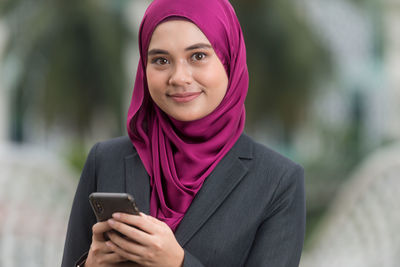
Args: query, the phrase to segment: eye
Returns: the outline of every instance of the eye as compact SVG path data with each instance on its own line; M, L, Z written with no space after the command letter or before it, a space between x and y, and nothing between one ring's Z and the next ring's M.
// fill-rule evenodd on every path
M194 53L192 56L192 60L195 61L199 61L203 60L206 56L206 54L202 52L196 52L198 53Z
M164 65L169 64L169 61L167 59L160 57L152 59L151 63L159 65Z

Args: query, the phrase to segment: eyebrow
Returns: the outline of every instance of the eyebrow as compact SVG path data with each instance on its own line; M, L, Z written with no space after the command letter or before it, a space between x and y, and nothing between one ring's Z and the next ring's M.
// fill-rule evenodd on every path
M212 48L213 47L209 44L203 43L198 43L193 45L192 45L186 48L185 51L186 51L205 48L208 49Z
M153 49L149 51L148 52L148 56L154 55L157 54L169 54L168 51L160 49Z
M213 47L209 44L203 43L198 43L193 45L192 45L186 48L185 47L185 51L188 51L198 49L210 49ZM148 56L156 55L157 54L161 54L168 55L169 53L168 51L160 49L155 48L148 51Z

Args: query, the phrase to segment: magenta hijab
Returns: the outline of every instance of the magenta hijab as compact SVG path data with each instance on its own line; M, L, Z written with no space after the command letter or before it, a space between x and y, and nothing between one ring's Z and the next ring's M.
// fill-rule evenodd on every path
M139 42L140 58L131 102L128 113L127 126L129 136L139 155L150 178L151 191L150 204L150 211L151 215L167 223L174 232L206 179L239 138L244 129L245 117L245 110L244 103L248 88L248 76L245 45L242 32L234 10L228 0L154 0L150 5L144 15L139 32ZM224 66L229 78L228 86L226 94L219 106L210 114L198 120L186 122L176 120L166 114L156 106L152 100L148 91L146 74L147 52L152 34L157 25L168 19L180 19L188 20L194 23L207 37Z

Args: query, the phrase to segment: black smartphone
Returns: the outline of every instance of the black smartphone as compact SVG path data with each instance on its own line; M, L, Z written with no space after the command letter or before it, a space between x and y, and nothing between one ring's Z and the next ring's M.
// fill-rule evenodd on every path
M107 220L111 218L113 213L118 212L126 213L130 214L139 215L139 210L135 202L134 198L130 194L124 193L113 193L99 192L95 192L90 194L89 198L91 206L96 216L98 222L102 222Z

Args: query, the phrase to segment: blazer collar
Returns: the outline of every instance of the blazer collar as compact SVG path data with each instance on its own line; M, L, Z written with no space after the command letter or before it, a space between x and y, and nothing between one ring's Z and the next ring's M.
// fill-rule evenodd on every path
M183 247L190 239L212 215L234 189L245 175L249 171L241 159L250 159L253 157L252 144L249 137L243 134L228 153L224 157L205 181L200 190L195 197L175 233L176 238ZM141 161L137 152L132 155L125 157L126 191L133 195L140 210L149 215L150 206L150 179Z
M135 150L134 154L125 157L125 178L126 192L130 194L134 197L136 203L140 211L146 214L150 214L150 179L140 158L137 152Z

